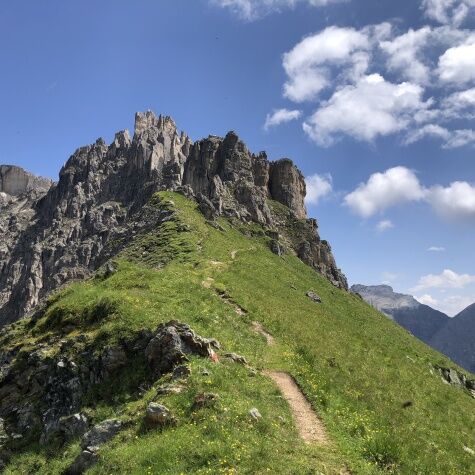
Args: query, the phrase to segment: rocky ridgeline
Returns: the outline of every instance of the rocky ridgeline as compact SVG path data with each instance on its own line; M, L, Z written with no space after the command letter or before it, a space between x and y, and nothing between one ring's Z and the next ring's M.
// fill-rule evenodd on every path
M100 138L94 144L79 148L61 169L57 183L35 177L15 167L1 167L0 224L4 232L0 250L0 326L16 320L34 308L48 293L69 281L87 277L110 257L110 249L105 253L107 242L124 240L124 236L133 236L133 229L145 226L141 219L141 209L157 190L179 191L196 199L208 220L221 216L259 223L278 233L282 218L277 219L269 206L269 198L288 207L288 218L298 222L302 231L300 241L293 239L294 250L302 260L323 274L338 287L347 288L346 279L337 267L327 241L320 241L315 220L307 220L304 200L306 191L304 177L288 158L269 163L265 154L252 155L234 132L230 132L223 138L212 136L194 143L183 133L178 133L175 123L168 117L157 117L149 111L136 114L134 138L126 131L119 132L109 146Z

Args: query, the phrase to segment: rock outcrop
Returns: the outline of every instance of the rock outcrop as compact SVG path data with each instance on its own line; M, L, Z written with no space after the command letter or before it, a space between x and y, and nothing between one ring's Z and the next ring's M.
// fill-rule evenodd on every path
M144 384L151 384L164 374L172 372L191 356L210 358L219 344L216 340L199 336L186 324L174 320L160 325L155 332L143 330L115 345L98 350L97 342L80 335L66 342L58 336L52 336L33 350L26 352L15 348L1 353L0 366L0 425L3 424L4 438L0 440L0 458L4 447L9 447L17 438L21 443L38 442L43 445L54 440L62 444L85 433L82 449L95 452L97 447L113 436L122 426L121 422L108 421L90 430L87 418L79 412L86 394L103 384L115 384L118 391L120 379L127 369L133 368L129 391L134 392ZM0 335L0 346L5 348L9 333L2 331ZM60 350L55 352L51 349L56 348ZM101 312L98 307L94 312Z
M29 312L53 290L72 280L86 278L116 252L121 250L111 242L125 242L146 226L153 227L160 216L144 216L143 208L155 192L161 190L176 190L196 199L208 219L223 216L261 224L269 229L279 229L279 222L269 203L278 202L285 206L289 217L298 222L303 232L295 236L290 247L302 260L330 279L338 287L347 288L346 280L336 265L328 243L319 239L315 220L306 220L304 177L289 159L268 162L265 153L253 155L233 131L223 138L212 136L194 143L183 133L179 133L173 119L148 112L136 114L133 139L127 131L118 132L109 146L100 138L94 144L79 148L61 169L58 183L35 177L15 167L1 167L0 182L0 223L4 234L0 247L0 326L16 320Z
M47 192L53 183L51 180L45 178L39 177L27 172L20 167L9 165L0 165L0 193L12 196L19 196L31 193L38 193Z

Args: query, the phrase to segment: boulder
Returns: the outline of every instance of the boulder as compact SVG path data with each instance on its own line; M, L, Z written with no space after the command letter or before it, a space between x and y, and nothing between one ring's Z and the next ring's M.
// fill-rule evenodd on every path
M58 432L60 436L62 443L66 443L76 438L81 436L88 430L89 426L87 416L81 413L77 413L72 415L60 418L59 423Z
M311 300L316 303L321 303L322 301L318 294L317 294L313 291L308 291L306 294L307 297Z
M245 357L242 356L235 353L226 353L222 356L227 359L233 362L246 366L248 363Z
M196 355L211 358L213 354L213 347L219 347L219 343L212 339L206 339L195 334L188 325L175 321L171 321L158 326L155 336L150 341L145 350L145 354L150 366L157 376L170 371L176 366L187 361L187 355Z
M81 447L92 452L96 452L100 446L111 440L118 432L124 428L124 424L123 421L116 419L108 419L96 425L83 436L81 443Z
M145 421L148 427L163 427L175 424L176 420L170 411L167 407L161 404L155 402L151 402L147 407L146 412Z

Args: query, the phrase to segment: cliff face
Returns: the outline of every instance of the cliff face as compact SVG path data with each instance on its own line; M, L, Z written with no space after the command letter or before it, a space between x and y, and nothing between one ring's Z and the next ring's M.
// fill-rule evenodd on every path
M304 177L289 159L269 163L265 154L253 155L233 131L222 138L211 136L193 144L185 133L179 133L172 119L148 112L136 114L134 138L126 131L117 133L112 144L108 145L101 138L94 144L79 148L70 158L60 172L57 184L35 177L16 167L0 167L0 222L4 234L0 250L0 325L16 320L36 306L50 292L71 280L85 278L119 250L113 243L131 239L139 231L156 225L161 216L143 218L142 207L157 190L175 190L195 198L208 218L223 216L257 222L271 230L277 228L277 220L269 206L269 200L274 200L288 207L289 216L303 226L301 242L294 241L293 250L305 262L324 274L338 287L346 288L346 280L336 266L329 245L319 238L315 221L306 219Z
M25 171L20 167L9 165L0 165L0 191L3 195L18 196L38 192L38 193L45 192L51 187L53 181L40 177L38 177Z

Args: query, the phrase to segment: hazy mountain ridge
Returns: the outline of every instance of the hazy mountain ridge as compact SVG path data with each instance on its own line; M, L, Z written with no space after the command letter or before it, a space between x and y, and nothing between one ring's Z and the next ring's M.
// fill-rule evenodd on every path
M448 356L454 361L471 372L475 372L475 303L468 307L451 319L431 338L430 345Z
M388 285L367 286L358 284L352 286L350 290L361 295L365 301L385 314L426 343L448 356L460 365L470 371L475 371L475 304L471 305L454 317L450 318L442 312L420 303L411 295L397 293Z

